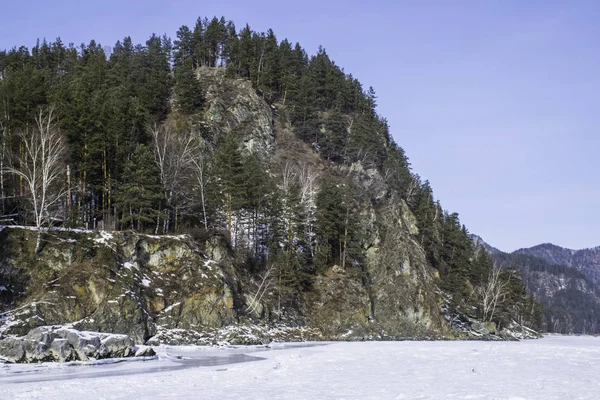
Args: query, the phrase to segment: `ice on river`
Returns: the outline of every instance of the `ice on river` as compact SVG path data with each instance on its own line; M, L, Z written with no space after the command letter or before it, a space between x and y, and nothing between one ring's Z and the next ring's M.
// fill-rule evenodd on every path
M291 345L275 345L265 352L258 348L227 349L161 348L158 361L130 362L90 366L75 366L39 364L33 365L0 365L0 399L7 399L312 399L600 399L600 338L551 336L544 339L515 342L345 342L309 347L298 347Z

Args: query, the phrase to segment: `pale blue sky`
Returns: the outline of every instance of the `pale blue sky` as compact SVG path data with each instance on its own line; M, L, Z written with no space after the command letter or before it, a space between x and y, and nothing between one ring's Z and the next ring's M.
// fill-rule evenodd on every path
M470 231L480 235L491 244L505 251L549 241L572 249L600 245L600 158L596 155L600 146L600 100L600 2L592 1L312 1L288 3L280 1L118 1L88 2L71 0L55 2L32 0L3 4L0 28L0 49L24 44L31 48L37 37L79 43L92 39L109 46L128 34L137 42L144 42L153 32L173 37L180 24L193 25L197 16L223 15L240 27L247 22L257 31L273 28L278 38L298 41L312 54L322 44L337 64L358 78L366 88L373 86L378 94L379 112L388 118L394 138L406 151L416 172L432 182L434 193L446 209L458 212Z

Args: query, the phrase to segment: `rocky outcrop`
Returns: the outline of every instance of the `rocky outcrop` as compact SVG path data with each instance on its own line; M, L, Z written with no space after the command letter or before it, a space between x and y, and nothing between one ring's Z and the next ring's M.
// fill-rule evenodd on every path
M42 326L32 330L26 335L22 337L10 337L0 340L0 358L10 362L75 361L86 361L107 358L115 358L135 356L154 356L154 351L150 348L146 347L137 352L133 340L126 335L121 335L91 332L82 332L65 326Z
M357 276L352 276L352 272L338 268L327 273L318 281L316 294L325 294L325 299L318 299L315 303L318 308L321 301L333 311L349 309L344 315L353 322L340 325L346 330L338 334L342 336L361 336L379 339L432 338L448 337L452 334L440 310L443 303L434 269L428 265L423 249L415 240L418 234L416 219L404 201L395 197L377 170L363 167L357 162L346 171L353 183L364 190L360 203L361 214L360 223L365 238L362 245L366 255L366 269ZM324 313L321 308L315 315ZM327 301L327 294L333 297Z
M473 242L475 246L482 246L488 254L498 254L503 253L502 251L492 246L487 243L479 236L474 234L469 235Z
M364 215L372 232L366 246L369 257L368 283L355 271L333 267L317 275L310 291L297 294L295 302L281 311L276 291L267 292L254 309L248 306L260 283L260 274L255 275L235 266L226 242L220 234L212 236L204 242L198 242L189 236L161 237L124 232L112 233L56 230L46 233L45 245L37 258L34 254L36 232L23 228L8 228L0 232L0 281L6 287L0 313L0 337L23 337L41 326L70 323L73 329L129 335L135 344L142 344L153 338L152 343L249 344L280 340L301 340L427 337L438 337L446 334L436 298L434 279L421 251L411 243L411 234L402 228L407 211L400 202L395 207L376 209L369 205Z
M265 159L273 150L275 141L274 136L272 108L263 100L259 97L249 81L242 79L230 79L226 78L224 69L203 67L198 70L198 77L205 91L206 109L204 115L204 121L213 138L229 134L241 139L242 149L245 154L257 152Z
M208 258L190 237L156 237L126 233L105 233L54 231L48 233L48 242L37 258L32 255L30 246L36 233L26 229L10 229L0 232L0 280L7 289L0 316L0 335L25 335L36 326L71 323L75 329L126 334L137 343L143 343L156 333L157 327L185 329L199 327L215 328L234 323L236 316L233 308L236 277L231 262L226 260L218 263Z

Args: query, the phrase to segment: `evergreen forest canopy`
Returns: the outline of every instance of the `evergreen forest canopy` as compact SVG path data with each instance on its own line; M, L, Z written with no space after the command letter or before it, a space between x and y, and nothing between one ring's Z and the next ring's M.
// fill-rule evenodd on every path
M496 270L485 252L475 247L457 214L444 211L427 181L412 172L403 150L391 137L386 120L377 114L375 90L363 88L360 82L334 63L322 47L311 57L299 44L277 39L273 31L255 32L247 25L239 31L230 20L199 18L194 27L181 26L174 39L153 34L144 44L134 44L129 36L116 43L109 54L95 41L77 47L59 40L38 42L31 50L24 46L0 52L0 207L4 222L45 226L55 223L77 228L138 231L159 234L227 232L237 256L249 270L279 269L280 282L291 291L308 289L316 273L337 264L369 284L359 219L362 201L384 201L370 197L345 174L356 163L379 173L388 188L385 201L404 201L416 217L419 241L432 267L438 270L442 286L454 306L485 320L506 324L514 319L539 328L542 314L513 269ZM289 127L296 137L312 148L333 173L323 174L302 166L276 167L258 152L242 152L239 137L214 135L204 124L205 93L199 71L220 68L228 78L249 80L260 97L276 110L277 125ZM48 166L45 176L32 166Z

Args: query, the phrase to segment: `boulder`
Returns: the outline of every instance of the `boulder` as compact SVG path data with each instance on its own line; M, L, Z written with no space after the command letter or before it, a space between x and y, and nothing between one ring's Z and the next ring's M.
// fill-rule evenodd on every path
M137 346L135 349L135 357L152 357L156 356L156 352L154 351L152 347L146 346Z
M487 327L486 324L480 321L476 320L472 320L471 323L471 329L475 332L484 335L488 335L490 332Z
M127 357L135 355L135 346L134 342L131 338L126 335L118 335L112 334L110 335L105 335L102 339L100 347L105 350L109 357Z
M56 338L52 342L50 346L49 350L52 355L53 360L61 362L71 361L77 359L77 354L72 347L67 339Z
M21 340L13 338L4 338L0 343L0 357L8 361L15 362L21 362L25 361L25 348Z
M130 357L136 354L136 350L133 340L127 335L92 332L82 332L69 327L55 326L42 326L31 330L27 335L20 337L8 337L0 341L0 357L10 362L75 361L73 360L84 361L105 358ZM146 348L142 355L147 356L156 354L151 348Z

